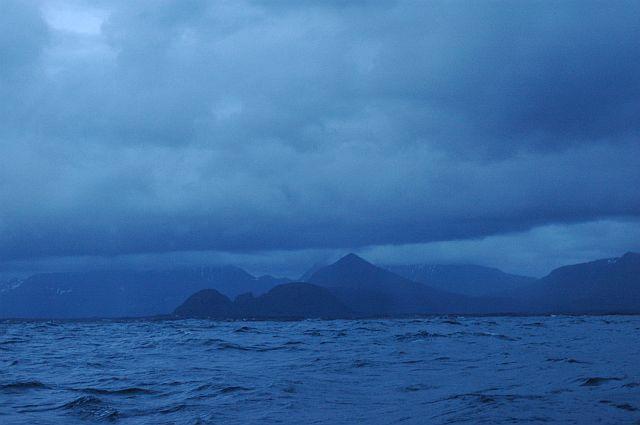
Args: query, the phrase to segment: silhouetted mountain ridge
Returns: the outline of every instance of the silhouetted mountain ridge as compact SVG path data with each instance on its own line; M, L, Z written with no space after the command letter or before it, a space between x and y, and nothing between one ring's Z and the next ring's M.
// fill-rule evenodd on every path
M208 289L197 292L190 297L173 312L178 317L197 318L237 319L296 318L344 318L353 316L351 311L326 289L318 286L307 283L296 282L278 285L263 295L255 297L251 294L244 294L237 297L233 302L227 297L212 289Z
M153 271L97 271L36 274L12 286L5 285L4 290L0 295L0 317L25 318L75 318L98 317L125 317L146 316L170 313L189 296L200 289L214 288L227 295L234 297L242 293L251 292L258 294L264 293L276 285L289 280L266 276L256 278L240 268L232 266L219 267L185 267L167 270Z
M319 269L310 277L309 282L327 288L358 315L369 316L405 314L418 314L452 312L470 312L479 313L487 311L488 306L471 297L454 294L427 286L410 280L372 264L354 254L348 254L333 264ZM500 301L492 300L495 304Z
M579 264L564 266L554 270L547 276L533 283L523 290L521 296L529 300L531 305L529 310L545 312L580 313L598 313L602 312L635 313L640 312L640 253L629 252L620 257L598 260Z
M514 292L537 279L529 277L509 274L495 268L466 264L414 264L406 265L387 266L386 269L406 278L435 288L463 295L474 296L513 296Z
M192 310L204 309L210 313L207 317L229 318L250 317L339 317L345 310L357 317L423 314L558 313L640 313L640 254L630 252L619 257L560 267L541 279L535 280L507 274L498 270L476 266L426 267L404 266L404 273L428 277L436 287L417 282L372 264L354 254L347 255L332 264L317 269L309 277L309 284L278 285L288 281L267 276L256 278L236 267L214 267L188 268L160 271L101 271L74 273L47 273L5 282L0 286L0 317L31 318L69 318L146 316L170 313L188 297ZM456 291L467 291L467 295L454 293L441 289L462 284ZM474 290L486 294L499 293L505 296L468 296ZM216 292L198 292L212 289ZM472 277L475 270L479 277Z

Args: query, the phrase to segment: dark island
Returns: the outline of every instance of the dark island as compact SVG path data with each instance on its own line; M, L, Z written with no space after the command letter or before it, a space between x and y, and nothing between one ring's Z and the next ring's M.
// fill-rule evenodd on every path
M226 319L287 319L316 318L323 319L348 318L353 316L352 312L328 290L319 286L307 283L287 283L275 287L265 294L255 297L250 293L241 295L232 301L224 295L213 289L202 290L192 295L173 312L176 317Z

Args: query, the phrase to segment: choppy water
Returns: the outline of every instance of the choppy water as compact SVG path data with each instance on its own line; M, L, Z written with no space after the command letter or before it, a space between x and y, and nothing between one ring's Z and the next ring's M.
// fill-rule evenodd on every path
M610 317L550 317L438 318L399 320L270 322L162 321L128 321L0 323L0 424L89 423L107 420L124 424L295 423L439 424L444 423L640 423L640 317Z

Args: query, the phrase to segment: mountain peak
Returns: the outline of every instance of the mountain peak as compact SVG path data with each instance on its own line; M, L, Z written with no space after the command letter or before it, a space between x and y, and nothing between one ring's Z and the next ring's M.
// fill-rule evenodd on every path
M353 267L358 265L362 266L364 265L371 266L373 265L359 256L353 253L349 253L334 263L334 265L347 266Z
M627 252L621 257L620 257L619 261L625 264L632 264L639 263L640 261L640 253L632 252Z

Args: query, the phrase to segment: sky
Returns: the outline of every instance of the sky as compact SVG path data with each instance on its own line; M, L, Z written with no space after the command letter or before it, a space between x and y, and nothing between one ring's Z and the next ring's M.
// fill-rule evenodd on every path
M184 264L234 263L255 273L296 274L315 263L327 263L352 250L379 264L435 262L482 264L540 277L559 265L615 256L640 248L640 6L637 1L480 1L165 1L4 0L0 24L0 272L106 267L153 267Z

